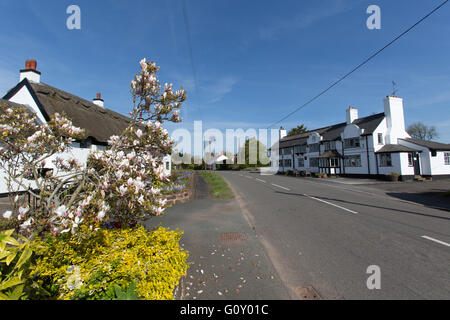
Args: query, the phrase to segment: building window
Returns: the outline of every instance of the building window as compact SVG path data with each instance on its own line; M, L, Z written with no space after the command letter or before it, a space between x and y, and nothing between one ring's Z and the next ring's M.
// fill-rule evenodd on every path
M279 160L279 167L283 167L283 160Z
M383 145L384 143L383 139L383 135L382 133L378 133L378 143L379 145Z
M86 149L90 149L92 144L91 139L89 138L85 139L84 139L80 141L80 148Z
M285 148L287 149L283 149L283 154L286 155L291 155L292 153L292 149L290 148Z
M166 162L166 170L169 170L170 168L170 163L168 162Z
M290 159L286 159L285 162L285 167L291 167L292 165L292 160Z
M358 137L359 138L355 138L345 139L344 142L344 148L346 149L355 148L359 148L360 146L360 138Z
M328 141L324 142L324 150L327 151L332 150L336 150L336 142L334 141Z
M408 153L408 165L409 167L413 167L414 165L414 155L415 157L414 153Z
M335 167L333 168L339 167L339 158L331 158L330 161L330 167Z
M306 153L306 148L307 146L305 145L301 145L303 146L297 146L294 148L294 152L298 154L301 153Z
M320 144L318 143L314 144L311 144L309 147L309 152L319 152L320 148Z
M344 157L344 166L347 167L361 167L361 155L350 155Z
M304 167L304 161L303 157L299 157L301 158L298 158L298 167Z
M446 152L445 154L444 152L444 157L445 165L450 165L450 152Z
M379 159L380 167L392 167L392 161L391 154L389 153L384 153L386 154L381 154L379 155Z
M310 158L309 163L310 167L319 167L319 158Z

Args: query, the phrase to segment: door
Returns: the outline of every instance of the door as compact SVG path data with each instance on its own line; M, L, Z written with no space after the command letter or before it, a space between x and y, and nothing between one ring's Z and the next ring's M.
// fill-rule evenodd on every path
M420 160L419 155L417 152L414 156L414 174L417 175L421 175L420 164Z

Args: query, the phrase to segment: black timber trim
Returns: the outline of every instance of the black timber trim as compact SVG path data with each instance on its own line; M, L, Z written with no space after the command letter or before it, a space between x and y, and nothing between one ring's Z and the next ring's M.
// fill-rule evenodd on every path
M11 98L25 86L28 90L39 109L41 113L46 121L50 121L50 117L44 107L39 100L36 94L27 78L25 78L7 93L3 98L4 100L8 100Z

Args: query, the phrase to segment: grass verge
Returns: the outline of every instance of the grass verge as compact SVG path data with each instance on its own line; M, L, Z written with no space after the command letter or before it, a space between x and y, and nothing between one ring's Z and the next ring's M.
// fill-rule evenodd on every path
M211 196L217 199L226 200L234 198L234 194L233 192L225 180L219 175L213 172L204 171L200 171L200 174L206 179L209 184L211 188L210 192Z

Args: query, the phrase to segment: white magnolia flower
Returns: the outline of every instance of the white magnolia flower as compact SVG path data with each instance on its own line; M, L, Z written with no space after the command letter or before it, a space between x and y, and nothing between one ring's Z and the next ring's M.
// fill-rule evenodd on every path
M98 219L101 220L105 217L106 214L105 211L103 211L103 210L99 212L97 216Z
M55 210L55 214L56 213L58 217L61 217L65 215L67 211L67 209L65 205L63 205L59 207Z
M3 217L8 220L11 219L12 213L12 211L6 211L5 213L4 211Z

